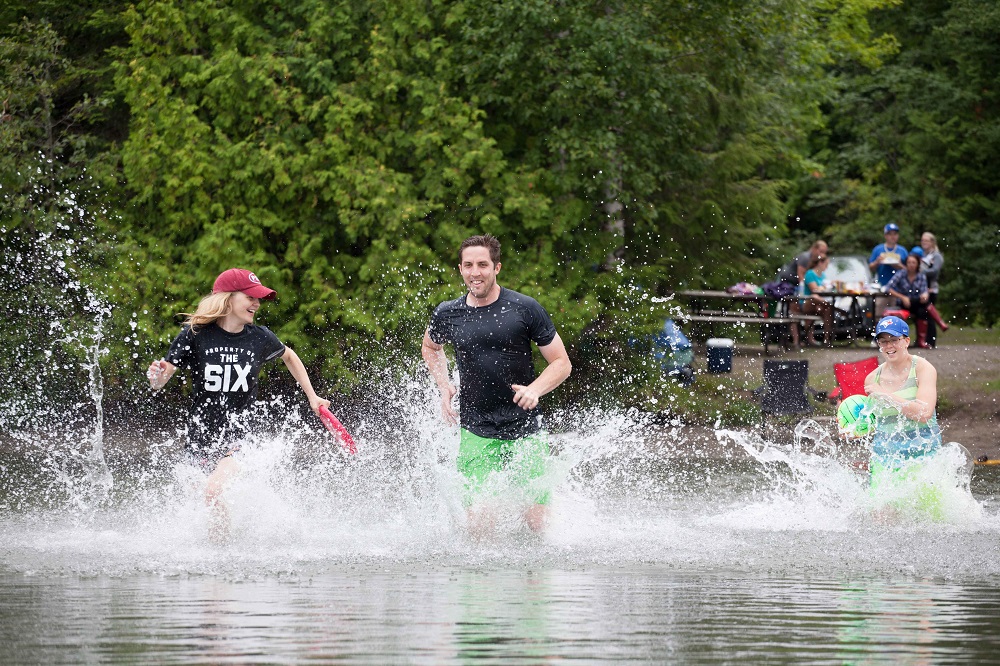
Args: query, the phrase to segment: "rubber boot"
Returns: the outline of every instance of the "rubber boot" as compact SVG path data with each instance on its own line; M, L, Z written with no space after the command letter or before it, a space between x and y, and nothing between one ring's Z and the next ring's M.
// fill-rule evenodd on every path
M934 304L928 302L926 309L929 315L935 322L942 332L947 331L949 327L947 323L944 322Z
M917 348L930 349L930 346L927 341L928 324L928 320L917 320L915 323L917 334Z

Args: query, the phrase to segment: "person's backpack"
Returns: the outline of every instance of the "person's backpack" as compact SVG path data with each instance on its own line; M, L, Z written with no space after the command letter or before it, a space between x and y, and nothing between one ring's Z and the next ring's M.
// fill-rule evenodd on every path
M794 295L796 291L795 285L781 281L766 282L762 287L765 295L772 298L784 298Z

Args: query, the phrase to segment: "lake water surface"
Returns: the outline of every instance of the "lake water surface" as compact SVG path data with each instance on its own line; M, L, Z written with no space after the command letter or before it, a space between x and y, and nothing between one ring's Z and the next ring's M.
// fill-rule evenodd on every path
M404 438L359 428L359 455L351 457L321 441L327 434L297 422L240 454L244 472L228 492L234 518L231 539L219 545L208 538L208 514L200 498L198 472L176 461L177 442L167 437L145 442L140 456L120 446L106 447L110 487L91 459L86 437L22 441L0 459L0 660L4 663L549 663L573 660L589 663L943 663L995 661L1000 633L1000 537L998 468L970 466L957 447L945 456L935 480L947 488L942 517L879 513L861 473L822 446L770 443L745 434L720 433L717 447L705 452L679 429L657 429L630 416L602 414L581 417L587 428L560 436L550 482L555 487L547 532L535 536L520 521L518 497L500 495L494 502L495 529L483 538L469 538L453 468L454 436L428 416L414 417Z

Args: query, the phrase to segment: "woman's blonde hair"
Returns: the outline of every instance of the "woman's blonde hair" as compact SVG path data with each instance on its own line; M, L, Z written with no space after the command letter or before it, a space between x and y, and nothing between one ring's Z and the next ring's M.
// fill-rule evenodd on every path
M194 313L180 313L185 318L184 324L191 327L196 333L199 327L214 323L232 312L231 299L234 292L221 292L210 294L202 299Z
M929 237L934 251L938 251L938 247L936 237L933 233L929 232L924 232L921 237L925 236Z

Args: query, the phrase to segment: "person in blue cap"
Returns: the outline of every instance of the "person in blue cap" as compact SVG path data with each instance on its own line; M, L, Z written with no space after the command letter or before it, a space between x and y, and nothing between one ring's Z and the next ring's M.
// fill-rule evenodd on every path
M869 259L869 267L876 275L878 283L883 287L887 285L897 271L904 269L908 253L906 249L898 244L900 232L898 225L894 223L889 223L884 226L884 242L874 247Z
M865 390L871 401L871 415L874 431L869 468L871 479L870 487L875 498L886 497L899 508L920 510L932 518L939 518L941 511L940 489L919 479L919 465L941 448L942 440L936 414L937 388L937 371L927 359L909 354L910 337L908 324L897 316L886 316L875 327L875 339L885 361L865 378Z

